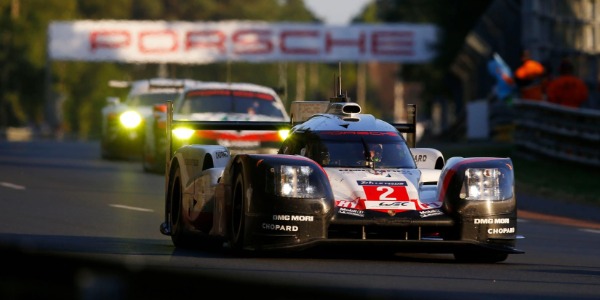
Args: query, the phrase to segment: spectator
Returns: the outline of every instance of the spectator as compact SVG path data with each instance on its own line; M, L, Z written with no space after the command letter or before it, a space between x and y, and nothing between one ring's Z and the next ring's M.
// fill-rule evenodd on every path
M543 80L546 74L544 66L540 63L532 58L528 50L524 50L521 57L522 63L515 72L516 85L518 86L520 98L532 100L544 100L544 84Z
M492 59L488 63L488 70L492 76L496 79L496 83L493 89L493 96L497 99L510 105L514 96L515 90L515 84L511 70L497 53L495 53Z
M584 81L574 75L574 68L572 63L567 59L563 59L560 64L559 69L559 76L554 79L548 84L547 91L547 98L549 102L564 105L570 107L578 108L588 99L589 91Z

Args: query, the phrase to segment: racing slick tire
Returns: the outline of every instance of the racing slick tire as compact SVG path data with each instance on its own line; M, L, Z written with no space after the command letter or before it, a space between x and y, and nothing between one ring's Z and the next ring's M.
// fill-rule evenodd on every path
M245 194L246 186L243 174L241 167L237 169L233 187L231 209L231 218L229 238L229 244L232 251L239 254L243 251L244 244L245 218L245 214L246 198Z
M455 261L463 263L494 263L501 262L507 259L508 255L507 253L497 252L487 251L489 252L454 252Z
M171 229L171 234L170 232L171 239L175 247L188 248L195 246L190 234L186 231L182 211L183 189L181 179L180 169L178 165L176 165L170 177L168 188L167 201L165 209L166 209L166 220Z

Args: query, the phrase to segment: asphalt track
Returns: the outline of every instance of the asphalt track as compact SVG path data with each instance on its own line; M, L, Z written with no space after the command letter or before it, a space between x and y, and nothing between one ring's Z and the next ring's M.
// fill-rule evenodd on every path
M595 205L575 202L569 202L569 199L553 199L546 196L538 196L533 194L517 192L518 212L518 217L523 218L534 219L571 226L600 230L600 207Z

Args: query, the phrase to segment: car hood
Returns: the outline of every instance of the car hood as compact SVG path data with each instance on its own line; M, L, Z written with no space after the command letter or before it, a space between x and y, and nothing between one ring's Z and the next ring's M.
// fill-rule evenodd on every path
M354 209L363 211L368 210L373 210L383 212L395 211L397 213L407 211L420 211L432 209L439 209L442 203L435 197L429 197L429 199L424 199L420 197L419 186L419 179L422 173L417 169L382 169L360 168L337 168L327 167L325 170L329 178L334 195L336 206Z

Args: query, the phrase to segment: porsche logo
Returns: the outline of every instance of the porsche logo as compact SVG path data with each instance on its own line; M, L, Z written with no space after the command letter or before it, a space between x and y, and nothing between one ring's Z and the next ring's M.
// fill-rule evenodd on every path
M396 212L397 211L392 210L388 210L387 212L389 216L395 216Z

